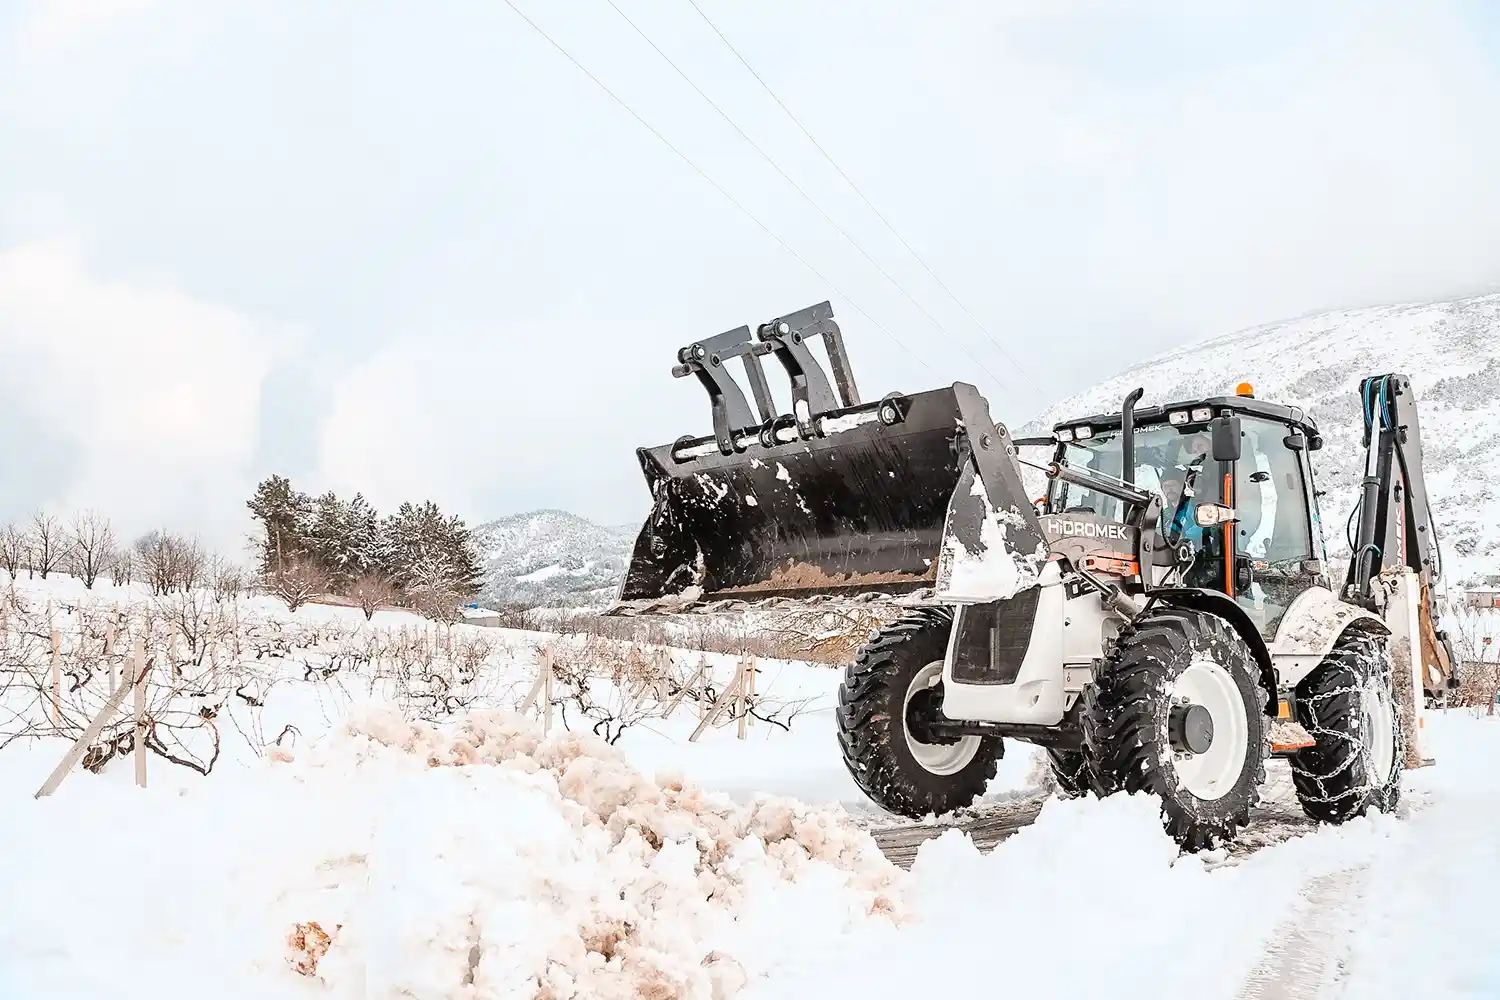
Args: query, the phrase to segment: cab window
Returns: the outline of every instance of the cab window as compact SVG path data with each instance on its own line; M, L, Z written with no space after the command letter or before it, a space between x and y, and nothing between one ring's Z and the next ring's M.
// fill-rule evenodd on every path
M1286 445L1285 439L1291 430L1285 425L1260 418L1242 418L1243 450L1237 471L1234 508L1239 519L1237 527L1237 549L1254 561L1275 565L1313 559L1311 529L1300 453Z

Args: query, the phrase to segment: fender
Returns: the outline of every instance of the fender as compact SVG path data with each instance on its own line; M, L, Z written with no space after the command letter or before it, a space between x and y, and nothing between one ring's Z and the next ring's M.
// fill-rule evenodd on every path
M1297 596L1283 615L1269 648L1274 662L1280 667L1287 686L1294 687L1323 660L1346 630L1355 627L1381 635L1388 635L1392 632L1383 619L1365 608L1342 601L1329 588L1314 586Z
M1271 652L1260 632L1248 614L1237 602L1221 592L1195 588L1159 588L1148 591L1149 602L1158 602L1212 614L1228 621L1249 646L1260 669L1262 682L1269 698L1263 710L1269 716L1275 717L1278 701L1277 676Z

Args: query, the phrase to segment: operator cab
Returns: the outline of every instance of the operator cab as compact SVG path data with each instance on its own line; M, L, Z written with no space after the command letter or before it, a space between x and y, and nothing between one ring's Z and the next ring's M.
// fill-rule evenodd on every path
M1162 564L1154 569L1153 585L1213 589L1235 598L1266 635L1272 633L1293 598L1312 585L1328 586L1325 552L1308 453L1322 446L1314 421L1299 408L1255 400L1245 385L1239 394L1135 409L1133 478L1122 469L1121 414L1117 411L1059 423L1053 428L1057 444L1053 461L1133 481L1136 486L1163 498L1156 538ZM1084 514L1111 520L1124 519L1122 500L1054 478L1044 504L1047 515ZM1239 417L1241 447L1238 461L1215 461L1212 449L1210 422L1226 414ZM1201 527L1193 510L1200 503L1219 504L1234 510L1234 522Z

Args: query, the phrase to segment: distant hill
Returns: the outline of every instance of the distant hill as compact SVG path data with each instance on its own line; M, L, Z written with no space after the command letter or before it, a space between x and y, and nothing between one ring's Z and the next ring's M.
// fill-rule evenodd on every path
M603 526L562 510L540 510L505 517L479 525L475 530L475 542L487 574L480 598L481 604L601 605L611 601L623 573L639 526Z

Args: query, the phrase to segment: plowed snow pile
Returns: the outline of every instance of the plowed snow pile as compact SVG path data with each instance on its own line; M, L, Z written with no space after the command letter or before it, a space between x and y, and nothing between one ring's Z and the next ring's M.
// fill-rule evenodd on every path
M868 838L838 813L767 799L740 806L676 780L648 781L601 741L566 733L544 742L533 723L506 714L475 714L453 728L414 724L383 710L367 710L305 759L281 762L246 780L209 783L182 797L74 778L78 786L35 808L51 814L6 847L51 862L8 871L4 898L38 900L42 910L0 921L0 954L25 955L26 981L0 980L0 996L227 997L231 996L614 998L725 998L818 952L817 945L862 926L900 921L894 870ZM86 967L68 957L90 953Z

